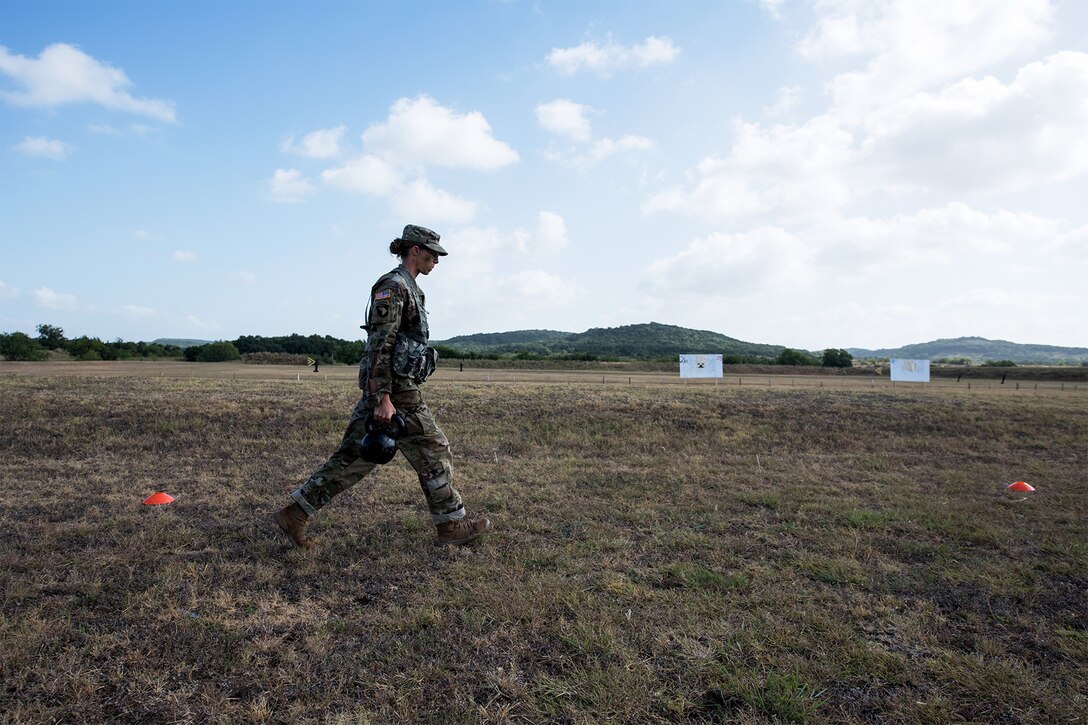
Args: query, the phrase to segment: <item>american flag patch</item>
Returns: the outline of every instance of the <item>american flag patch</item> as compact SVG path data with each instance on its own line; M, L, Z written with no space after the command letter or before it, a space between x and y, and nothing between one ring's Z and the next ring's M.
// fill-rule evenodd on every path
M377 301L388 299L392 296L391 290L384 290L379 292L374 296L374 300Z

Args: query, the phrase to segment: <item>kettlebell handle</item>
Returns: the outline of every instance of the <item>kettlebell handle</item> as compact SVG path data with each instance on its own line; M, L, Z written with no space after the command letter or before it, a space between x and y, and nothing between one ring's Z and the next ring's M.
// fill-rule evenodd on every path
M395 413L392 417L389 423L380 423L375 419L373 409L367 413L364 423L365 429L368 433L373 432L382 431L386 432L394 439L399 438L406 428L406 419L399 413Z

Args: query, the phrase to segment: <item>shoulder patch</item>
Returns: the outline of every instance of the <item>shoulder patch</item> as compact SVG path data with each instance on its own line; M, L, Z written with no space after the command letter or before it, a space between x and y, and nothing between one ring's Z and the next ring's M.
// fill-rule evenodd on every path
M387 289L375 293L374 300L377 301L384 300L388 299L392 297L392 291Z

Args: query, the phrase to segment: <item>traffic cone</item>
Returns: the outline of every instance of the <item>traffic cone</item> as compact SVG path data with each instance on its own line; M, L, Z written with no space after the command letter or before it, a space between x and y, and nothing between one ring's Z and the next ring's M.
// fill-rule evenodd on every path
M163 492L157 492L143 500L143 505L160 505L172 503L175 499L175 498Z
M1017 481L1006 487L1011 491L1024 492L1035 492L1035 488L1023 481Z

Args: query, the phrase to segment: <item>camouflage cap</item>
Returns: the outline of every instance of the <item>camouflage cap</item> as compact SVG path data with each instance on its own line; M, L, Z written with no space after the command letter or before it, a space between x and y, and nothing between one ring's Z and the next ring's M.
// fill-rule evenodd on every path
M421 226L413 225L406 225L399 240L411 244L421 246L441 256L449 254L439 243L440 235L432 230Z

